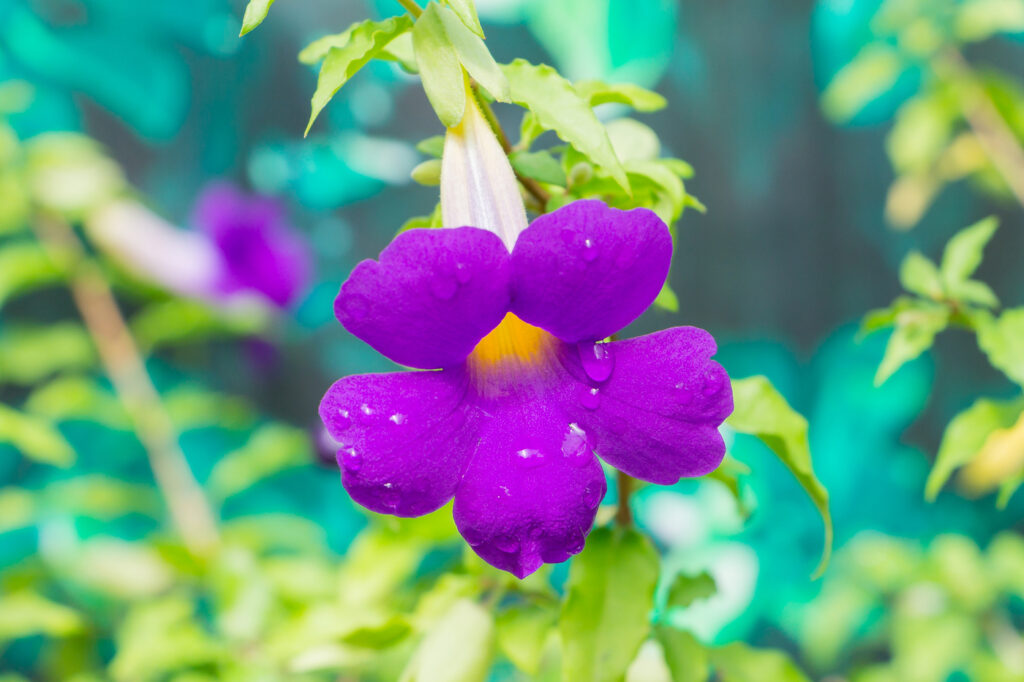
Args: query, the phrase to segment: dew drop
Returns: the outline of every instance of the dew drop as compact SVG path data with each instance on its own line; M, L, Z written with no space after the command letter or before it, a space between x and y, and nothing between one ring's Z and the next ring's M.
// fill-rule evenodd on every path
M503 535L496 538L495 543L496 548L503 552L512 553L519 549L519 541L514 537Z
M566 549L569 553L575 555L582 551L585 545L585 537L581 535L575 539L570 542Z
M369 304L366 298L358 294L346 295L342 304L343 310L354 319L358 320L366 317L369 310Z
M400 413L396 413L389 416L389 421L396 425L401 425L405 423L407 419L406 415Z
M464 263L457 263L455 267L455 278L459 284L467 284L472 278L473 273Z
M362 468L363 460L362 456L352 447L346 447L339 451L339 458L345 470L352 473L356 473Z
M563 455L569 459L571 463L579 467L585 466L591 460L591 451L586 432L575 423L571 423L564 437L561 449Z
M579 399L582 406L590 410L596 410L600 405L600 392L598 388L582 385L580 388Z
M456 293L458 286L457 280L451 276L439 273L431 280L430 285L431 290L435 297L444 300L451 299Z
M375 410L365 403L360 406L358 414L356 416L360 423L369 424L372 422L372 418L375 413Z
M585 490L584 495L584 502L588 508L593 509L597 508L600 504L603 498L602 491L597 487L588 486Z
M343 431L349 428L352 422L349 411L347 409L339 408L333 421L332 425L336 431Z
M393 483L388 482L384 484L384 490L382 491L380 496L382 504L387 508L392 510L398 507L400 499L400 492L393 488Z
M588 238L584 240L584 248L582 254L584 260L588 262L592 262L599 256L598 251L594 243L591 239Z
M471 528L468 528L460 531L462 536L470 546L476 547L483 544L485 538L481 532Z
M538 466L543 463L543 453L539 450L531 448L524 448L516 451L516 457L519 464L528 469L536 468Z
M608 379L614 367L614 358L611 347L605 343L595 343L583 342L577 345L582 366L588 377L596 382L602 382Z

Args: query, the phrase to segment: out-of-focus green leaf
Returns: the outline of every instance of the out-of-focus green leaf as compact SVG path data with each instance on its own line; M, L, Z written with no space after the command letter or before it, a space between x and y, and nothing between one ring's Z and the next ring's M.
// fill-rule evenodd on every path
M544 183L565 186L567 181L566 176L560 163L546 151L534 152L517 151L512 153L509 157L511 164L516 172L523 176L535 179Z
M326 35L319 38L310 43L299 52L298 59L301 63L310 65L320 63L333 48L344 48L349 41L353 30L361 24L356 23L339 33Z
M546 65L534 65L522 59L518 59L503 68L511 86L511 100L527 108L535 115L538 124L545 129L554 130L561 139L570 144L607 171L622 188L629 192L629 183L621 163L616 156L607 133L588 103L572 86L551 67Z
M393 40L412 26L411 20L405 14L380 21L367 20L350 28L348 34L348 38L343 45L330 47L322 64L315 93L312 99L312 111L305 133L309 132L318 115L337 92L351 77L376 56Z
M1024 0L966 0L958 5L954 25L957 36L963 40L971 42L984 40L997 33L1017 33L1024 32Z
M13 296L61 280L66 269L59 263L55 262L47 252L37 244L30 242L17 242L0 248L0 307Z
M854 117L868 104L893 86L905 68L905 63L896 49L885 44L875 43L864 48L855 58L839 71L828 85L822 96L822 107L826 115L836 122L845 123Z
M75 460L75 453L70 445L53 425L45 419L20 412L4 405L0 405L0 443L8 443L28 458L44 463L64 467L69 466Z
M26 411L52 421L63 421L76 419L93 421L117 429L129 429L130 420L117 398L111 393L100 387L95 380L82 376L68 375L59 377L35 389L29 396L24 405Z
M651 608L659 570L657 553L648 539L635 530L618 528L613 529L601 528L592 532L583 551L572 563L559 625L563 643L562 678L568 680L620 680L650 631L648 615Z
M72 581L120 600L143 599L153 597L170 587L175 577L172 569L155 550L145 544L128 542L114 538L96 538L84 543L67 562L62 562L61 569Z
M411 172L412 179L419 184L426 186L436 186L440 184L441 172L441 168L442 164L440 159L430 159L417 165Z
M36 503L32 492L17 487L5 487L0 490L0 534L29 525L35 520Z
M736 431L756 436L774 452L793 474L811 498L823 518L825 541L821 562L816 572L819 576L828 563L832 544L832 527L828 492L814 474L808 439L808 424L806 419L792 408L766 377L756 376L732 381L735 410L726 422Z
M981 613L990 608L997 596L994 585L986 579L986 569L980 550L973 540L965 536L949 533L937 536L930 544L923 577L940 585L952 601L960 608L969 613Z
M937 89L915 96L899 109L894 125L886 140L886 149L897 175L921 175L933 173L940 159L949 146L960 112L955 98L949 97L945 91Z
M458 53L448 36L440 5L432 1L417 20L412 31L413 46L424 89L429 100L440 121L448 128L456 126L462 119L465 112L467 95L463 72Z
M982 262L983 250L994 234L998 226L998 219L989 217L957 233L946 245L940 268L943 285L954 299L957 287L966 282Z
M689 575L682 573L678 573L673 580L666 597L666 607L687 607L695 601L707 598L716 593L716 585L712 576L706 572L702 572L696 575Z
M895 316L895 327L889 338L884 355L875 376L875 385L880 386L905 364L915 359L932 346L935 336L949 325L950 311L946 306L923 301L915 301Z
M107 202L124 189L124 179L119 166L106 156L95 141L78 133L62 132L48 132L36 136L26 143L26 168L29 185L35 201L48 209L59 213L70 220L78 220L84 217L90 210Z
M66 513L108 520L132 513L138 513L151 516L158 516L164 507L156 492L151 486L119 480L100 474L88 474L49 483L44 490L43 495L47 509L60 511Z
M711 660L723 682L810 682L807 677L785 653L776 650L756 649L746 644L738 642L711 651Z
M417 151L425 155L439 159L442 158L445 139L444 135L436 135L420 141L416 146Z
M400 616L395 616L377 625L360 627L342 637L344 642L353 646L372 649L383 649L393 646L407 638L412 633L412 628L407 620Z
M412 36L411 32L406 32L399 35L389 43L385 47L378 55L378 59L397 62L400 67L409 74L418 74L419 70L412 41Z
M516 667L527 675L536 676L540 668L545 643L557 620L557 613L552 609L534 605L511 606L497 617L497 642L500 649Z
M81 325L74 323L58 323L44 326L21 327L5 327L0 334L0 383L36 384L55 372L89 370L95 363L96 359L93 345L89 335Z
M592 107L608 103L614 103L626 105L640 112L651 112L660 110L667 106L667 100L656 92L641 87L631 83L616 83L612 84L599 81L590 80L577 82L574 86L576 90Z
M465 25L469 29L479 37L484 39L484 33L475 6L474 0L445 0L445 2L454 12Z
M707 651L695 637L688 632L665 626L656 626L655 631L657 638L663 649L665 660L671 672L673 682L707 682L709 675L709 668Z
M256 409L241 397L213 392L198 386L185 385L174 388L163 395L163 405L178 431L183 431L214 426L229 429L241 429L251 426L257 418Z
M50 637L67 637L81 632L85 624L81 616L75 611L65 606L52 601L34 592L20 591L0 596L0 643L32 635L40 634Z
M119 626L116 638L116 652L108 670L116 682L135 682L164 679L171 673L214 664L224 659L227 652L202 626L195 616L193 604L177 595L163 598L141 601L134 606Z
M673 291L668 282L666 282L653 303L657 307L670 312L678 312L679 308L679 300L677 294Z
M630 118L620 118L608 123L606 128L614 150L619 159L624 163L635 161L651 161L657 158L660 152L660 142L657 135L649 126ZM666 168L667 172L678 178L671 170Z
M494 622L490 613L478 604L468 599L463 599L456 602L448 611L427 633L401 677L402 682L483 682L488 676L494 649Z
M1007 309L997 318L987 314L974 316L974 322L979 348L987 355L989 362L1017 384L1024 386L1024 308Z
M225 499L250 487L260 480L288 468L308 463L312 460L311 445L308 437L304 430L271 422L257 430L245 446L222 457L213 468L208 484L212 494L221 499Z
M902 261L899 272L900 284L908 291L928 298L939 299L944 295L943 286L938 269L933 262L917 251L911 251Z
M131 328L136 339L143 348L150 349L170 344L222 336L253 334L264 328L269 318L269 310L257 305L222 310L216 309L197 301L185 299L170 299L148 305L131 320Z
M508 102L510 97L508 80L480 37L472 31L467 26L452 10L438 5L437 12L449 41L457 52L459 60L470 76L494 98L499 101Z
M272 4L276 0L249 0L244 13L242 21L242 25L239 36L243 36L250 32L262 23L266 17Z

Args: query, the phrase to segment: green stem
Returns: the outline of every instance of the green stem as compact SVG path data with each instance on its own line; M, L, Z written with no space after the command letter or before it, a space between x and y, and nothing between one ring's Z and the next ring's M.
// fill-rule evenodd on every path
M632 489L632 479L626 474L617 470L618 502L618 506L615 518L617 524L623 527L628 527L632 525L633 520L629 502Z
M418 18L422 13L422 8L413 0L396 0L412 17L414 19Z

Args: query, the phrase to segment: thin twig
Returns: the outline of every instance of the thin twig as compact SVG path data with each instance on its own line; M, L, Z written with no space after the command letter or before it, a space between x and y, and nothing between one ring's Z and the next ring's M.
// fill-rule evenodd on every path
M629 502L632 489L632 479L626 474L620 471L616 471L616 476L618 491L618 505L615 517L616 523L622 527L628 527L632 525L633 521L632 514Z
M398 3L415 19L419 17L422 13L422 8L413 0L397 0Z
M97 349L102 363L123 406L131 419L136 434L146 451L155 480L168 507L173 522L187 547L196 554L205 554L217 543L218 535L213 513L203 491L194 477L178 441L177 434L146 369L144 361L123 317L108 283L95 263L86 257L82 243L69 226L54 218L46 217L33 222L42 243L53 253L65 256L70 262L70 289L73 299Z

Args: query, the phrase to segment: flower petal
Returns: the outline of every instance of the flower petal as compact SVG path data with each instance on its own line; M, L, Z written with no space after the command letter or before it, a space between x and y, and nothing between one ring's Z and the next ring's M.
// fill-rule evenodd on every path
M379 261L366 260L358 265L343 285L335 303L335 315L349 331L395 362L418 368L450 367L461 363L477 343L502 320L509 306L509 253L496 234L471 227L449 229L413 229L398 235L381 253Z
M343 472L343 484L355 501L373 511L401 516L418 516L438 509L451 498L475 446L476 432L472 408L463 404L468 382L462 369L433 372L406 372L352 376L341 379L330 388L320 404L320 415L331 437L341 445L337 457Z
M606 489L602 468L594 456L586 434L575 424L571 424L550 401L524 399L520 397L480 406L489 418L482 425L479 446L456 493L453 512L456 525L469 544L486 561L521 578L533 572L543 564L562 562L582 549Z
M658 484L673 484L681 477L701 476L715 469L725 454L725 444L717 428L733 410L731 384L725 370L711 358L718 349L709 332L693 327L677 327L633 339L606 344L615 365L604 381L593 381L580 358L590 351L585 346L579 354L566 353L565 366L579 380L577 406L579 424L595 437L599 456L609 464L634 477Z
M638 317L652 302L663 286L670 267L672 243L668 228L653 212L643 209L624 211L612 209L596 199L575 202L536 219L519 237L512 254L513 299L512 312L528 323L541 327L567 342L603 339L615 333Z

